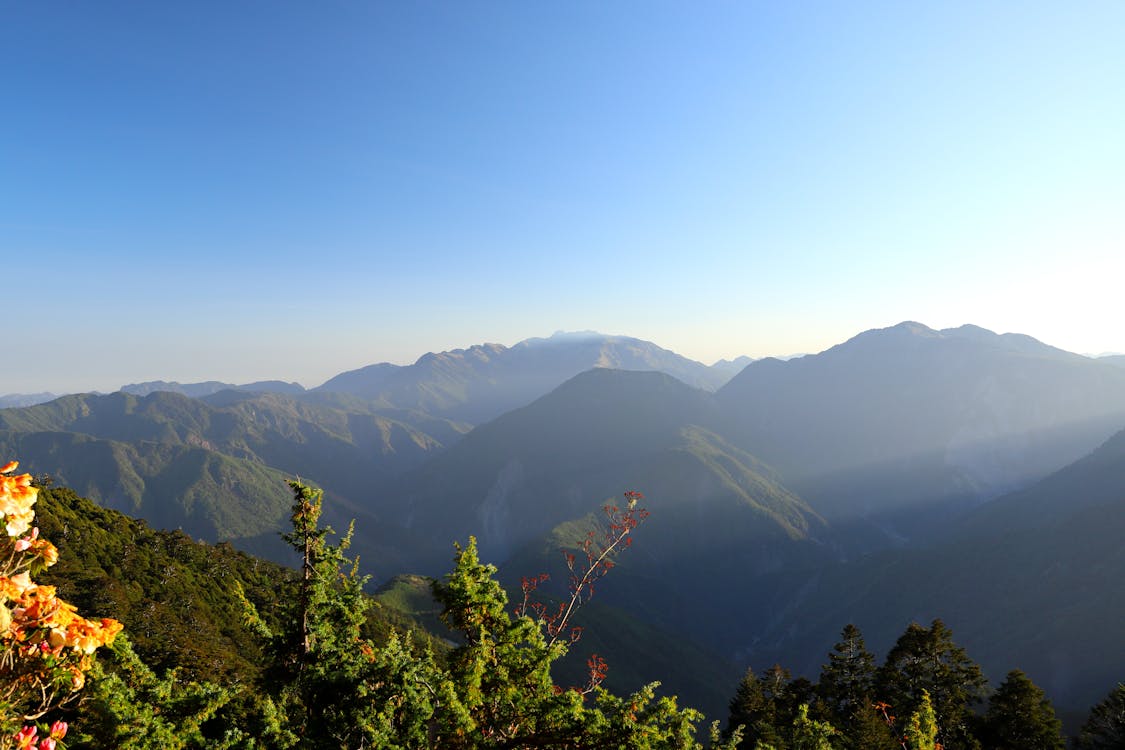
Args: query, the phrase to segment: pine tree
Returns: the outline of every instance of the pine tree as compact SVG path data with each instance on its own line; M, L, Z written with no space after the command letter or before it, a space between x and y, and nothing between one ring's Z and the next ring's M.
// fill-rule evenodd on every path
M237 747L244 738L239 727L228 727L222 738L204 736L204 724L230 703L236 691L210 683L187 680L176 670L170 670L160 679L136 655L127 637L122 634L115 639L108 656L93 666L85 695L76 718L77 728L73 733L75 746L114 748L118 750L183 750L189 748L206 748L213 750Z
M266 697L259 726L248 728L248 733L262 738L269 747L369 747L392 748L424 747L434 710L433 699L440 676L429 652L415 653L410 640L393 636L385 646L379 648L361 633L371 604L362 592L366 579L357 575L355 564L344 555L350 544L351 530L335 545L328 542L334 531L320 525L322 492L291 481L294 498L291 516L292 531L282 536L301 556L301 573L292 596L286 598L288 610L281 619L285 629L271 633L247 601L248 619L269 642L269 663L263 674L261 688Z
M919 706L912 714L906 725L904 736L904 746L909 750L938 750L937 737L938 731L935 713L928 691L923 689Z
M866 648L862 635L856 625L850 624L843 629L840 642L834 645L827 664L822 667L817 689L818 696L825 705L834 721L841 725L860 708L867 708L871 705L876 671L875 658Z
M841 731L840 744L850 750L895 750L900 747L884 720L874 709L875 658L866 648L862 635L856 626L849 624L843 629L840 640L829 655L827 664L823 666L817 688L817 711Z
M981 700L987 682L978 665L969 658L963 649L953 642L952 633L940 620L934 620L929 628L912 623L894 645L876 676L876 692L880 699L890 704L899 715L910 715L921 707L923 690L930 696L938 727L939 739L946 750L971 750L980 746L970 726L973 719L972 707Z
M807 706L815 699L815 686L805 678L793 679L789 671L778 664L757 674L748 669L729 704L727 728L728 733L736 727L744 726L744 746L751 748L757 746L780 748L787 747L786 739L804 706L807 718Z
M1125 747L1125 684L1120 684L1100 703L1094 707L1080 733L1076 746L1080 750L1119 750Z
M789 747L793 750L833 750L837 746L833 743L839 739L839 732L829 723L809 718L809 704L800 704L792 727Z
M990 699L982 730L984 744L991 750L1064 750L1066 743L1061 733L1063 724L1056 716L1054 709L1042 690L1038 687L1020 670L1012 670Z
M728 710L727 733L731 733L738 727L743 727L744 746L752 748L760 743L777 745L780 741L780 733L776 725L776 707L767 697L762 682L752 668L748 668L740 682L733 697L729 703Z
M567 689L554 683L550 670L551 664L566 653L568 642L551 636L549 623L528 616L529 607L518 607L516 616L508 613L508 597L495 579L496 567L480 563L473 538L457 553L453 571L434 586L435 596L443 606L442 621L461 636L462 644L449 656L448 675L438 691L442 709L434 715L432 745L447 750L482 750L508 748L566 748L576 750L626 746L638 750L702 750L695 738L695 724L703 717L692 709L680 709L673 698L655 699L655 683L623 699L612 695L599 686L605 672L605 663L595 658L590 660L590 680L586 685ZM737 735L722 746L713 730L714 747L733 747Z

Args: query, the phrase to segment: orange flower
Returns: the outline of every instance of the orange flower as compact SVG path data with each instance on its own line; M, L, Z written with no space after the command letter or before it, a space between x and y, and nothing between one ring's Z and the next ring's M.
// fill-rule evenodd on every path
M14 537L22 535L29 529L34 518L33 506L39 489L31 486L31 474L25 474L12 477L2 475L15 469L18 463L13 461L4 465L0 471L0 516L4 516L7 535Z

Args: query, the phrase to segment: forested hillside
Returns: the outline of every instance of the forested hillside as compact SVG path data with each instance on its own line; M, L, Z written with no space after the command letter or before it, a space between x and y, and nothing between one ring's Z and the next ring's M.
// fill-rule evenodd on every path
M474 540L454 555L454 568L425 594L416 581L400 581L383 595L389 609L369 600L346 556L349 534L339 541L319 524L321 493L293 482L292 530L285 537L304 562L305 577L222 546L203 545L178 532L157 532L114 511L101 509L67 489L39 489L36 529L16 542L50 536L60 540L61 554L50 574L39 573L80 609L120 617L125 631L91 668L82 700L26 719L17 736L0 747L22 747L39 732L50 749L68 739L77 747L252 748L341 746L424 748L700 748L701 715L652 694L652 686L621 699L603 689L610 662L601 654L590 654L583 678L571 683L553 664L588 636L575 614L587 606L595 585L617 573L616 564L649 518L639 493L626 493L620 506L606 506L607 523L582 536L571 559L572 581L561 599L545 595L543 577L525 578L511 601L495 580L496 568L480 564ZM710 747L847 750L854 748L1063 748L1061 724L1041 689L1014 668L995 690L941 621L907 627L878 669L857 628L847 625L814 684L778 666L747 672L730 697L725 732L710 732ZM1115 747L1125 729L1114 717L1116 692L1092 713L1079 741L1082 748ZM451 645L433 640L398 612L432 606ZM0 691L15 676L0 664Z

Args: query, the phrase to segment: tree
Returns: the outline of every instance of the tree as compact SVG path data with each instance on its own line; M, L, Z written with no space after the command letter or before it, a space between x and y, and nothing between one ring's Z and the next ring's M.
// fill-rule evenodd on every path
M829 654L828 663L822 667L817 689L817 695L837 721L841 721L852 715L858 707L867 707L871 702L876 671L875 658L866 648L862 635L856 625L850 624L843 629L840 641L834 645L833 652Z
M566 688L553 682L550 665L564 655L579 633L571 624L571 616L591 592L590 584L613 567L613 554L629 546L630 534L647 512L635 506L640 493L626 493L626 509L607 504L608 528L600 545L590 535L582 546L587 562L576 565L575 555L566 554L572 572L570 594L555 610L529 600L535 584L524 579L524 601L509 614L507 595L495 579L496 567L479 561L475 539L457 549L453 571L434 586L434 595L443 606L442 618L448 627L460 634L461 643L448 658L447 679L441 684L431 739L434 746L456 750L523 748L567 748L572 749L618 747L640 750L696 750L702 747L695 738L696 726L703 716L691 709L679 709L674 698L655 698L656 682L626 697L613 696L600 685L606 673L606 662L595 655L588 660L589 677L585 685ZM733 748L739 737L737 733L722 745L715 725L711 726L713 746Z
M1076 745L1079 750L1118 750L1125 747L1125 684L1118 684L1116 688L1100 703L1092 709L1087 721L1081 730Z
M748 668L729 706L728 731L740 726L744 726L744 738L747 745L752 748L758 746L779 748L785 745L785 737L797 711L790 698L791 673L777 664L758 675Z
M261 738L268 747L369 747L390 748L425 747L434 710L433 700L440 675L429 652L416 653L409 638L394 636L381 648L364 636L362 630L371 603L362 590L367 579L357 575L356 565L344 555L350 544L351 530L335 545L327 543L334 531L320 525L322 492L297 482L289 482L295 496L291 514L292 531L282 536L301 556L301 572L292 596L286 598L282 630L271 632L249 602L244 600L249 622L268 640L267 663L260 686L265 697L259 726L247 728L248 734Z
M866 648L861 632L855 625L849 624L843 629L840 641L835 644L828 658L828 663L823 666L817 688L818 712L840 729L841 742L845 747L857 750L892 750L900 746L883 720L874 709L875 658Z
M934 710L928 691L923 689L919 706L911 715L905 729L903 745L906 750L940 750L937 741L938 729Z
M460 635L460 644L440 667L429 652L419 653L408 640L393 635L381 648L363 636L361 627L368 604L355 565L345 557L351 531L336 545L327 543L332 530L319 526L321 493L294 481L293 531L283 536L301 555L302 566L281 629L272 633L247 603L248 616L270 643L268 664L260 686L264 693L260 723L244 732L249 746L277 748L304 747L485 749L629 747L638 750L702 750L694 736L701 714L678 707L674 698L655 698L655 684L622 699L601 688L606 663L592 657L587 685L566 689L554 683L550 669L576 636L569 622L595 580L611 568L613 553L628 546L629 535L646 511L635 507L639 494L629 493L627 510L606 506L610 522L604 545L587 540L587 565L572 565L572 595L555 613L529 600L534 587L526 586L523 604L509 614L507 595L495 578L496 567L480 563L474 539L456 553L453 571L433 588L447 626ZM722 747L713 726L715 748Z
M791 750L834 750L834 742L838 737L839 733L830 723L816 720L809 718L809 704L801 704L799 708L791 730L790 746Z
M183 750L187 748L206 748L216 750L233 747L242 734L238 727L230 727L223 738L205 737L202 726L232 700L235 691L210 683L184 680L178 670L170 670L160 679L136 655L128 639L121 634L112 645L108 661L95 663L91 670L89 683L80 708L76 740L83 747L101 747L119 750Z
M740 682L728 706L727 735L732 734L737 728L742 727L744 740L747 747L753 748L759 744L777 745L781 742L780 733L776 723L776 707L767 697L762 682L752 668L748 668Z
M934 620L929 629L914 623L909 626L889 653L885 663L876 674L876 694L901 715L914 713L921 707L923 692L929 695L936 718L941 743L946 750L968 750L979 746L970 726L972 719L972 706L981 700L987 683L978 665L969 658L963 649L953 642L952 633L941 620Z
M1062 733L1062 722L1057 717L1053 707L1042 690L1031 681L1022 671L1013 670L990 698L982 729L982 741L991 750L1064 750L1066 743Z

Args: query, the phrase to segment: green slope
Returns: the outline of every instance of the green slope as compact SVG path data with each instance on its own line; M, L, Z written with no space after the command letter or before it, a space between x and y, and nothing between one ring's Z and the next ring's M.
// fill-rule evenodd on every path
M275 625L285 581L294 580L293 570L247 555L226 544L211 545L195 541L181 532L154 531L147 523L99 506L65 487L41 488L36 506L36 522L42 535L59 548L59 563L36 578L39 582L58 586L61 598L76 605L86 615L119 619L144 662L159 669L181 667L186 678L245 684L257 674L261 650L259 638L245 626L244 610L235 592L239 585L266 621ZM412 631L420 644L432 641L413 619L388 606L374 608L367 629L380 640L393 629Z
M284 474L259 463L230 457L202 448L176 444L144 442L135 445L68 432L22 432L0 431L0 454L21 456L21 467L38 476L48 476L113 509L143 517L158 528L181 529L192 536L213 541L239 539L277 530L285 520L289 503Z
M42 488L36 505L37 523L43 536L55 542L60 554L58 564L39 577L40 582L57 585L61 596L89 615L112 617L121 621L143 660L156 667L182 666L192 678L232 681L254 675L259 648L257 641L243 626L242 609L233 592L236 581L263 612L271 612L280 589L276 583L292 575L287 569L248 556L225 545L202 545L180 532L155 531L145 523L101 507L65 488Z
M140 397L124 393L70 396L29 408L0 410L0 449L21 457L25 469L35 474L50 475L110 507L143 516L158 527L181 528L193 536L209 539L246 539L279 530L289 503L283 479L297 475L326 488L330 520L340 526L369 507L388 478L416 465L443 446L435 439L408 423L411 418L455 439L461 434L457 425L422 415L398 414L394 419L377 414L370 405L351 398L311 395L305 400L281 394L222 391L201 399L163 391Z

